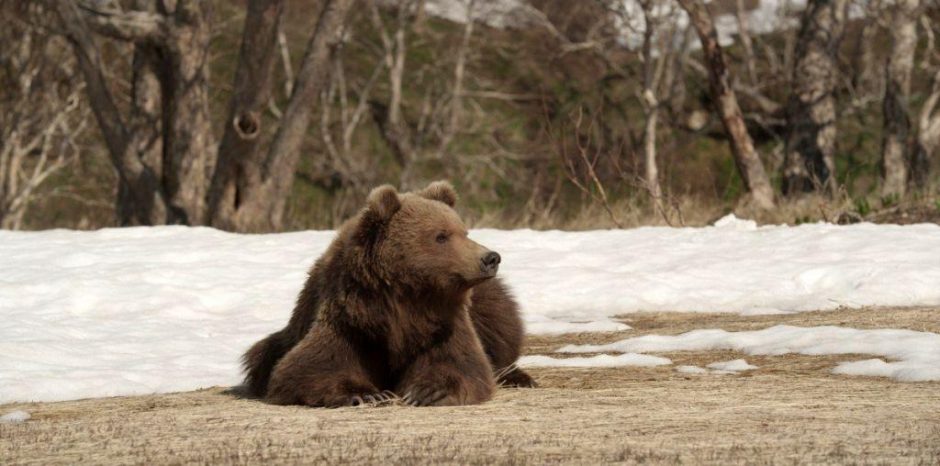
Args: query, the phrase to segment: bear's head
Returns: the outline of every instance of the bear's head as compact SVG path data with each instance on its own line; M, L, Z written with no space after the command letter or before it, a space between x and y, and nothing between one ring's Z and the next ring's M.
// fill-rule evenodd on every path
M355 223L352 239L360 250L360 269L370 269L387 284L406 287L416 292L454 292L465 291L496 275L500 261L500 255L469 239L467 229L453 208L457 200L455 189L447 182L437 181L416 192L400 193L391 185L383 185L372 190L367 199L367 204Z

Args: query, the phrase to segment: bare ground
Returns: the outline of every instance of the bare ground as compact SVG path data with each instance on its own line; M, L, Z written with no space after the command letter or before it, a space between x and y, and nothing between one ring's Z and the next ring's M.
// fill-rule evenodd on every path
M646 368L533 370L541 389L501 389L493 401L477 406L450 408L409 408L396 405L332 410L274 406L239 397L222 388L175 394L0 406L0 414L17 408L31 412L32 420L22 424L0 424L0 464L311 463L579 463L632 463L791 464L795 463L940 464L940 383L900 383L878 378L835 376L829 372L837 362L872 356L792 356L745 357L761 368L741 375L688 375L676 373L673 366ZM902 328L940 332L940 309L870 309L777 316L746 317L720 314L653 313L622 316L635 330L618 334L587 334L531 338L527 353L547 353L566 343L606 342L644 333L674 334L697 328L756 329L782 323L794 325L839 325L860 328ZM666 353L677 364L703 364L744 356L730 351Z

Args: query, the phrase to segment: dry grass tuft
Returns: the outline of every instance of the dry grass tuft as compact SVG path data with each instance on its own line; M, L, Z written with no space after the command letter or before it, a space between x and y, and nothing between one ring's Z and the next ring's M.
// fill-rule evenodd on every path
M583 464L614 463L801 464L805 463L930 464L940 463L940 383L898 383L886 379L834 376L828 370L838 361L853 357L747 357L761 368L741 375L705 376L678 374L673 367L602 369L543 369L534 371L542 389L501 389L493 401L479 406L448 408L408 408L399 405L331 410L273 406L238 397L220 388L175 394L48 403L15 404L0 407L0 413L19 408L31 412L33 419L21 425L0 425L0 456L4 464L145 463L336 463ZM888 327L940 331L940 313L935 309L869 309L779 316L743 317L737 315L648 313L623 316L636 329L629 334L678 333L694 328L718 327L730 330L760 328L779 323L799 325L842 325L863 328ZM561 344L614 341L624 334L586 334L532 338L527 352L549 352ZM676 364L703 364L742 356L732 351L668 353Z

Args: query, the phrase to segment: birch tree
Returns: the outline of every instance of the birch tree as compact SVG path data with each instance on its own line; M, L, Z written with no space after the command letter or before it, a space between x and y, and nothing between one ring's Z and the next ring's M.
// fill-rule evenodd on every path
M719 44L714 22L702 0L678 0L683 9L689 14L691 22L700 39L708 70L711 93L727 135L737 170L743 181L755 206L764 209L774 208L774 195L766 172L747 129L734 91L732 87L733 80L724 55Z
M883 135L881 165L883 177L882 196L903 196L907 188L909 177L909 159L908 150L911 134L911 119L908 108L911 89L911 74L914 64L914 56L917 43L917 16L920 0L898 0L891 9L891 25L890 29L891 45L885 68L885 91L883 103Z
M77 140L86 128L87 110L80 98L82 90L80 79L74 78L75 62L61 52L63 41L33 28L2 20L2 40L8 45L0 49L0 126L0 229L20 229L30 204L37 196L42 185L53 175L71 165L78 159L79 152Z
M787 119L788 133L786 137L782 186L785 196L818 190L831 194L836 192L834 152L836 148L836 100L834 94L838 70L837 55L845 20L847 0L810 0L802 15L791 74L792 91L787 104Z

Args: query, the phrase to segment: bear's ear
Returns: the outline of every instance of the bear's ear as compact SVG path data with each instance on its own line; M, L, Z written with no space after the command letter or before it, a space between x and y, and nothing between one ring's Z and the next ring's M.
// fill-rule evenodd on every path
M400 209L401 204L397 190L392 186L387 184L374 188L367 197L367 209L371 212L381 221L387 221Z
M420 196L427 199L439 201L453 208L457 202L458 196L452 184L447 181L434 181L425 188L417 193Z

